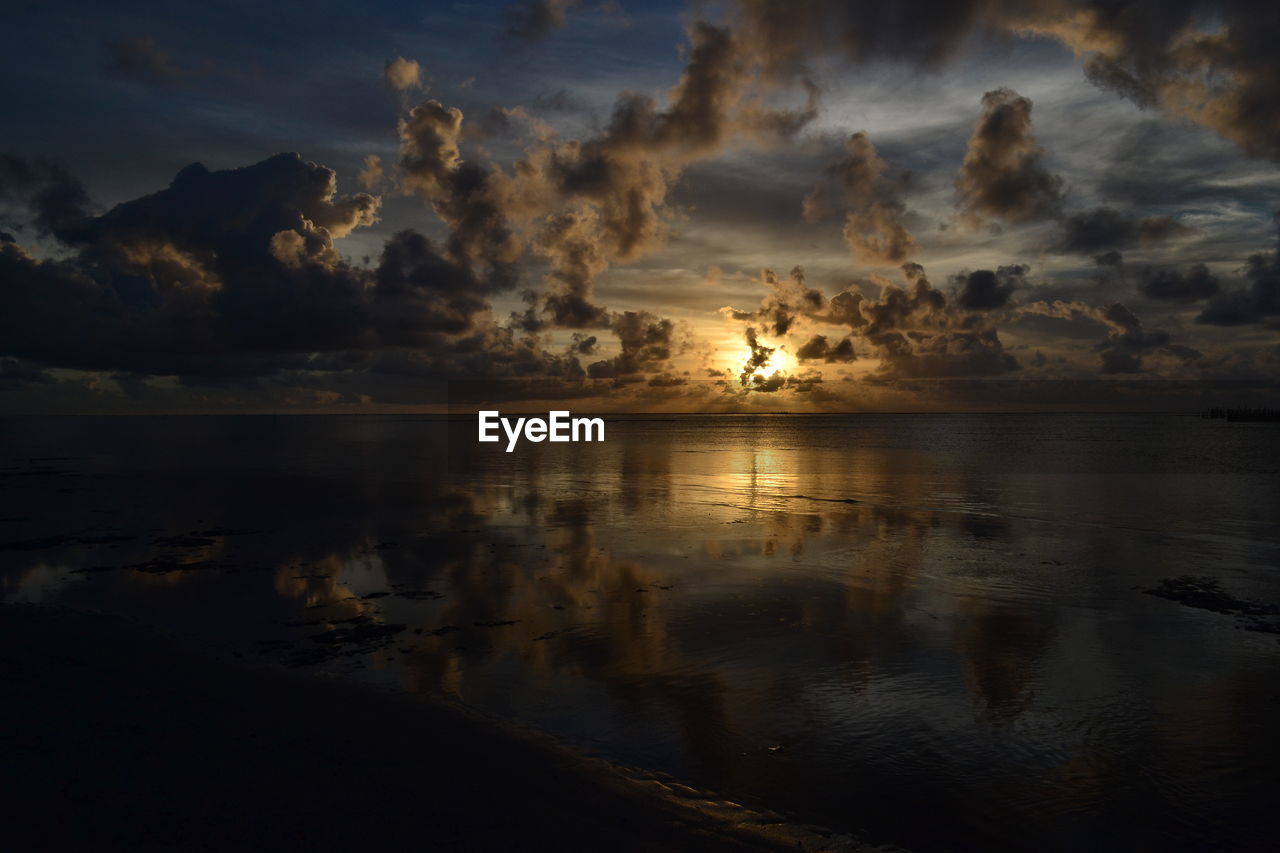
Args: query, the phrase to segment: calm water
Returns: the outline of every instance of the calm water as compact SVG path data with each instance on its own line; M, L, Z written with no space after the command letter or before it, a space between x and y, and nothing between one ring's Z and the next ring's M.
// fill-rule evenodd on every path
M618 762L675 776L749 804L910 849L1022 849L1263 847L1271 838L1280 762L1280 635L1260 630L1280 621L1257 610L1280 601L1280 427L1171 416L850 416L610 418L603 445L476 445L473 423L396 417L0 419L0 595L4 600L61 603L132 616L227 655L382 683L448 698L503 720L534 727ZM1143 592L1182 574L1216 579L1231 606L1205 610Z

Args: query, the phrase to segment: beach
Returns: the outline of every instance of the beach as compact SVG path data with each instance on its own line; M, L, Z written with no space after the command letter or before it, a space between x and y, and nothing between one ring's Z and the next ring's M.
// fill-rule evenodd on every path
M548 742L536 741L403 694L217 661L185 648L171 638L114 617L21 605L0 607L0 653L8 697L0 706L0 749L7 787L0 809L11 849L179 850L502 850L519 849L752 851L856 848L845 840L786 825L651 779L642 780Z

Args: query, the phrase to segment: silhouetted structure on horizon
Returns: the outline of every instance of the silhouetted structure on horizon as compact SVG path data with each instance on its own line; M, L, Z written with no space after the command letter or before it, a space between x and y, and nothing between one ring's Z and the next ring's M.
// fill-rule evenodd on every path
M1215 408L1202 412L1202 418L1223 419L1229 422L1233 421L1280 422L1280 409L1266 408Z

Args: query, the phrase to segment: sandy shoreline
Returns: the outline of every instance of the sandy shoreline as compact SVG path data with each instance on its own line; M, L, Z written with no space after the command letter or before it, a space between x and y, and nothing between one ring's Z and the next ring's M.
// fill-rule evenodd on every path
M216 660L182 648L170 638L114 617L35 606L0 606L0 664L8 698L0 706L0 758L8 784L0 805L6 836L21 849L231 849L508 850L517 849L704 850L851 849L845 841L643 780L549 744L537 743L410 696Z

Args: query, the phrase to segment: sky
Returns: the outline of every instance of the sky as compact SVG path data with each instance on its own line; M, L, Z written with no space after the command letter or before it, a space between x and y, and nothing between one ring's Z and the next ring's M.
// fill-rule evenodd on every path
M1280 51L1280 14L1271 3L959 0L644 3L624 0L525 0L513 3L45 3L15 9L0 36L0 63L8 83L0 162L0 411L13 413L422 411L552 407L599 411L889 411L1184 408L1209 402L1272 404L1280 360Z

